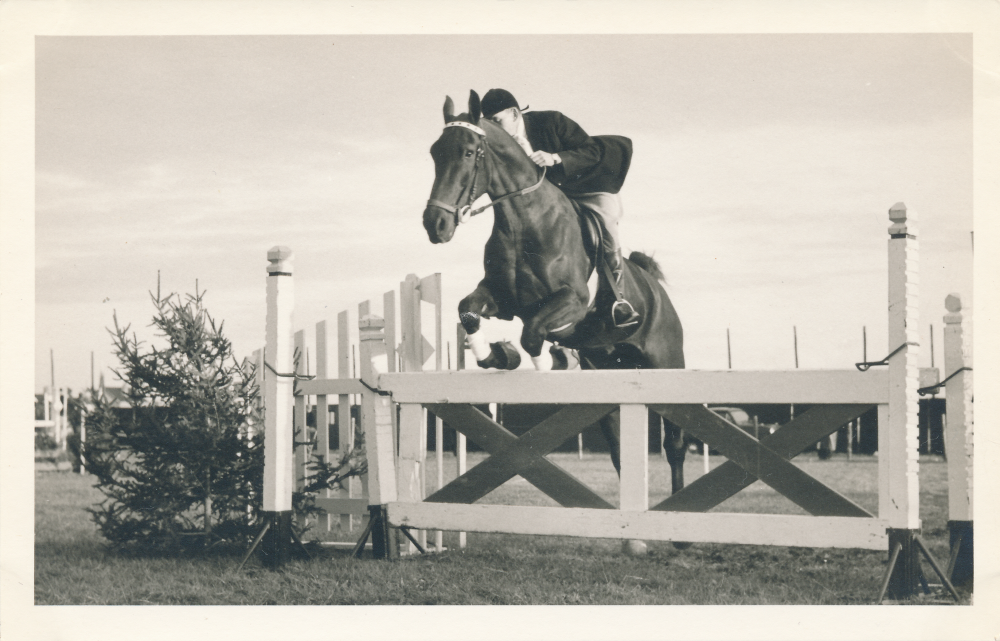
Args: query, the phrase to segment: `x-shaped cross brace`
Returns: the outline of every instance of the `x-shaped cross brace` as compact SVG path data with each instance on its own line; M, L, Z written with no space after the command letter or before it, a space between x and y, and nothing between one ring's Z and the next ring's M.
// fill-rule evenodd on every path
M426 502L473 503L518 474L565 507L577 507L615 509L609 503L545 456L561 444L619 407L611 404L566 406L536 425L519 437L515 435L471 405L427 404L427 409L485 449L491 456L425 499Z
M871 405L817 405L774 432L757 439L700 405L649 405L655 411L686 431L709 444L730 460L695 481L651 509L655 510L704 512L719 504L759 479L813 515L871 517L870 513L795 466L789 461L806 448L870 409Z

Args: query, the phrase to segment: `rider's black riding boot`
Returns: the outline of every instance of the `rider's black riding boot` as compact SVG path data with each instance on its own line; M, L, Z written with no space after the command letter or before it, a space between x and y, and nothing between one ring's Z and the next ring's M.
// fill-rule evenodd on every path
M614 247L606 247L604 258L607 262L615 282L610 284L618 290L621 298L616 297L616 301L612 306L611 314L614 325L619 328L637 324L641 317L624 297L624 286L623 275L624 265L621 248L616 246Z

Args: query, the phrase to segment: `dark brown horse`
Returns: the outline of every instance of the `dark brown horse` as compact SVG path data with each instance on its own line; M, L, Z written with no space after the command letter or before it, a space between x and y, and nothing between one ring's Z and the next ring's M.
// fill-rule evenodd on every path
M586 227L568 197L548 180L509 134L481 115L479 96L473 91L470 96L468 113L455 116L452 100L447 98L444 107L445 130L430 149L437 174L422 220L432 243L449 242L474 201L485 192L493 199L494 226L485 248L485 276L476 289L459 303L459 315L480 366L514 369L520 361L514 348L497 343L487 346L479 331L481 318L523 319L522 346L531 357L541 357L545 340L577 351L585 369L684 368L683 337L680 321L662 285L659 267L646 255L635 253L625 262L625 297L642 317L638 325L615 329L607 311L614 299L611 289L603 282L592 302L587 280L595 270L595 257L587 250ZM683 488L684 439L682 431L669 423L664 444L672 470L673 492ZM608 441L616 470L620 470L619 419L617 411L602 421L602 430Z

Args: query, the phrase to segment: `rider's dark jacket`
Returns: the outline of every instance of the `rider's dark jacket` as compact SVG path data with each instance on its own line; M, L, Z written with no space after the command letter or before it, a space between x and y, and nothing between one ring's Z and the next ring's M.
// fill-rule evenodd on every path
M523 113L526 135L533 149L559 154L563 163L549 168L547 177L569 195L598 192L619 193L630 165L632 153L631 140L625 137L609 135L590 136L573 120L556 111L532 111Z

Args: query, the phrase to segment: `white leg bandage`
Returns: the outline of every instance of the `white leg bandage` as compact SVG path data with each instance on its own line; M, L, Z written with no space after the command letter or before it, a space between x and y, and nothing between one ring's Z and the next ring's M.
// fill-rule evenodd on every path
M542 351L539 357L531 357L531 359L537 371L547 371L552 370L553 364L553 360L550 352L551 342L545 341L542 346Z
M471 349L477 361L482 361L487 359L491 354L491 350L488 342L484 335L480 330L475 333L467 336L470 349Z

